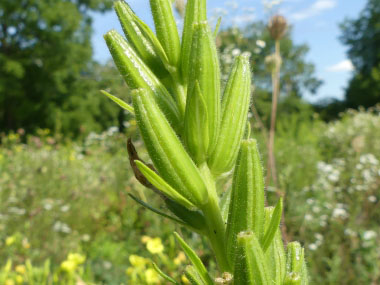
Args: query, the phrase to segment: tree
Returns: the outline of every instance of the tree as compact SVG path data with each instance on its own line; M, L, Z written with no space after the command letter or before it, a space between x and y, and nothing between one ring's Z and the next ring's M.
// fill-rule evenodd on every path
M91 22L90 11L105 11L111 7L112 0L74 0L70 1L62 0L1 0L0 6L0 130L5 131L20 128L32 131L39 127L54 129L63 124L58 122L65 117L64 113L67 109L87 112L88 116L92 116L88 112L89 105L100 100L93 100L93 83L89 83L87 79L93 77L95 74L93 69L95 65L92 61L92 51L90 39L91 33ZM88 102L83 106L83 102ZM67 104L71 104L70 109ZM78 128L77 124L74 128Z
M346 94L345 99L347 107L354 108L358 108L359 106L370 107L380 102L380 13L380 0L369 0L357 19L346 19L341 25L342 35L341 40L348 48L348 55L352 62L355 68L355 72L346 90Z

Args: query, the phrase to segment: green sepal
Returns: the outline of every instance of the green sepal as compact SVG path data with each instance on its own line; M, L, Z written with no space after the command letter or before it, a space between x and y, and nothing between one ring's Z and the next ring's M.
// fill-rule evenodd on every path
M199 84L200 92L203 96L207 110L208 136L209 140L208 149L212 150L216 143L220 122L220 110L221 106L220 89L220 74L219 61L214 40L207 22L206 21L195 24L191 49L191 55L189 71L188 93L188 97L196 96L197 92L197 84Z
M209 164L213 174L216 175L229 171L233 168L246 128L250 98L251 75L248 57L244 56L238 56L235 61L228 79L223 96L221 124L216 146L209 159Z
M216 38L219 31L222 19L222 17L218 17L217 23L213 33L214 37L215 38Z
M104 37L116 65L127 84L133 89L142 88L146 89L157 102L160 108L174 129L178 130L181 129L181 116L174 100L164 86L141 59L136 53L129 43L125 41L123 37L114 30L110 30Z
M230 188L223 193L219 203L219 208L220 208L223 220L227 226L227 224L228 216L231 199L231 194L232 190Z
M284 285L301 285L301 277L299 273L292 272L288 274L287 274L284 280Z
M151 184L165 195L178 203L189 209L195 209L195 206L188 200L180 194L174 189L163 179L155 172L139 160L134 161L140 171Z
M263 236L262 237L261 242L264 253L268 249L274 238L276 233L279 229L282 213L282 209L283 205L282 198L280 198L274 210L269 224L265 231L265 235Z
M186 5L186 9L185 18L183 29L181 51L181 66L182 76L187 83L188 77L190 64L191 58L190 59L191 53L191 49L193 38L194 28L194 24L197 23L202 22L207 20L206 9L206 0L188 0Z
M252 231L238 233L237 239L237 253L235 265L234 276L234 284L249 285L254 284L267 285L272 284L270 278L267 266L264 255L264 253L256 236Z
M155 167L158 172L163 179L165 181L181 195L193 204L199 207L208 202L208 194L206 186L199 171L182 144L152 96L145 89L141 89L132 91L133 104L139 128L144 142Z
M185 271L185 275L188 279L191 285L205 285L205 284L199 276L199 275L194 267L194 266L187 265Z
M274 238L269 247L266 251L265 255L268 267L273 284L282 284L285 277L286 271L286 259L284 246L282 241L281 232L278 227L274 237ZM273 213L274 211L274 207L265 207L265 230L267 231L272 220Z
M101 93L105 95L117 104L122 108L126 110L132 114L134 114L134 110L132 106L128 104L119 98L111 94L104 90L100 90Z
M197 273L204 284L210 285L214 284L210 276L209 275L207 270L200 259L197 255L190 247L179 235L179 234L175 232L174 234L181 246L184 251L192 263Z
M170 75L165 71L165 67L169 64L168 59L162 46L156 36L146 24L140 20L127 3L123 1L117 1L114 5L114 7L126 37L131 44L136 50L145 63L157 74L163 77Z
M163 47L171 65L177 67L179 63L180 51L181 53L180 41L177 27L173 12L172 5L169 0L150 0L150 5L155 25L157 37Z
M170 199L165 199L165 203L168 209L169 210L177 217L183 221L185 225L192 228L192 229L200 234L206 232L206 223L205 219L203 215L200 211L194 211L190 210L174 201Z
M191 93L188 94L187 99L185 116L184 129L184 140L187 146L187 148L196 164L199 165L206 160L207 152L209 144L209 132L208 119L207 108L205 100L200 88L198 80L196 81L195 86Z
M253 231L260 240L264 230L264 213L265 199L264 190L263 171L261 162L257 147L256 140L251 139L249 140L243 140L241 144L241 149L237 161L233 177L231 197L226 234L226 240L227 252L232 266L236 257L237 239L238 233L242 231Z
M173 284L180 284L177 282L172 278L166 274L153 262L152 263L153 267L158 274L162 277L169 282Z

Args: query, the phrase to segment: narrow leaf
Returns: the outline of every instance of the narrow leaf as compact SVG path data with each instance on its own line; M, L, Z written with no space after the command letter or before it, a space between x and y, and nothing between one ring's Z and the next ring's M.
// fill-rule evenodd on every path
M254 284L267 285L271 284L270 278L262 249L258 240L253 232L242 232L238 234L238 252L235 264L234 279L234 284Z
M117 104L122 108L128 111L132 114L134 114L134 110L133 107L128 104L122 100L115 96L111 94L104 90L100 90L101 93L105 95Z
M154 187L161 191L167 196L185 207L190 209L194 209L195 207L193 204L180 194L167 183L158 175L151 169L145 165L145 164L138 160L134 160L138 168L141 172Z
M208 197L207 189L205 184L198 169L188 154L174 131L154 100L146 90L140 89L132 92L133 102L137 120L145 144L156 169L162 178L166 182L182 196L195 205L200 206L207 203Z
M168 215L161 211L153 207L139 199L133 195L129 193L128 194L129 196L138 203L144 207L148 209L157 214L169 219L182 225L185 225L186 227L186 224L180 220L173 217L169 215Z
M157 263L152 262L153 266L153 267L159 275L168 281L174 284L180 284L177 282L172 278L163 272L156 264Z
M272 242L275 235L279 228L282 214L282 208L283 204L282 202L282 198L280 198L275 208L269 225L267 229L266 230L265 234L262 238L261 242L264 253L266 251Z
M175 236L188 257L194 266L197 272L204 283L204 284L208 284L212 285L214 283L213 282L207 271L207 270L200 259L196 254L187 244L175 231Z
M231 196L226 234L226 238L227 252L232 266L236 257L237 239L237 235L242 231L253 231L259 239L264 231L264 201L265 199L264 192L263 169L255 140L244 140L241 144L241 148L234 172Z
M186 266L185 274L189 281L191 285L205 285L205 284L199 276L194 266Z
M222 19L222 17L219 17L217 21L216 27L215 27L213 35L214 35L214 38L216 38L219 31Z
M209 161L210 167L214 175L218 175L222 173L230 171L233 167L239 150L241 141L243 138L246 127L250 98L251 75L248 57L244 56L237 57L233 66L224 92L222 106L222 114L220 131L217 140L216 146L211 155Z

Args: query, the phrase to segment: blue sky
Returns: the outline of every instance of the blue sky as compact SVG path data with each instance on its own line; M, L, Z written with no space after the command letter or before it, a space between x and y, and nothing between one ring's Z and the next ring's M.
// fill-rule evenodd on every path
M306 59L316 65L316 76L325 82L316 95L305 95L306 99L313 102L328 98L342 98L353 68L346 55L347 48L339 42L340 30L338 26L346 17L356 18L365 5L366 0L245 0L207 0L209 17L218 14L226 14L223 18L223 25L243 25L255 20L268 20L271 12L276 11L288 18L293 28L293 38L296 43L305 43L311 48ZM102 63L111 57L103 40L102 35L112 28L122 31L114 12L109 12L105 14L94 14L94 32L92 40L94 48L94 58ZM150 15L149 0L127 0L137 14L152 27L153 23ZM270 11L267 6L271 4L275 4ZM275 2L281 2L277 6Z

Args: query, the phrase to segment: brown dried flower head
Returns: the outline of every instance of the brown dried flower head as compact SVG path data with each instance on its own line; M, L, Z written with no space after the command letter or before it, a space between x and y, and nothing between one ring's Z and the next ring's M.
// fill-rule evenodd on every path
M285 17L284 17L280 15L274 15L270 20L268 26L268 28L273 39L275 40L279 40L284 36L288 26Z

